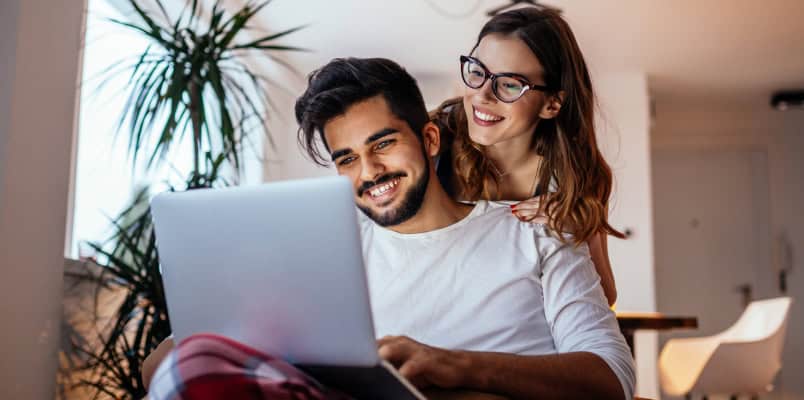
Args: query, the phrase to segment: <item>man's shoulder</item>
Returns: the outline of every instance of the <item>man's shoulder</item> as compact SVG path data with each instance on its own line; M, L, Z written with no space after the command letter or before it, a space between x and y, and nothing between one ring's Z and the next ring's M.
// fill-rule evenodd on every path
M477 214L477 223L495 224L499 224L513 228L523 233L530 233L540 236L548 236L547 226L542 223L534 223L520 220L511 212L511 205L516 203L501 201L478 201L477 206L481 208Z
M495 201L480 200L475 203L476 211L477 216L500 216L504 215L513 217L510 211L511 210L510 203L505 202Z
M540 222L536 223L519 220L511 211L510 202L486 202L478 202L478 207L482 207L477 214L473 222L474 230L478 230L491 240L506 241L517 243L521 246L532 246L542 253L550 253L573 243L573 234L564 232L560 236L545 223ZM586 245L582 244L577 246L581 251Z

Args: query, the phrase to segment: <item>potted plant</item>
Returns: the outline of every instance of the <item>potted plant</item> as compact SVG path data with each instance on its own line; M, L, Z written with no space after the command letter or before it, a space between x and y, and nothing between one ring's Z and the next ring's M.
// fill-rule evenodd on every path
M269 1L248 2L234 13L228 13L217 0L203 21L204 10L198 0L189 1L177 18L172 19L160 0L153 0L155 13L145 10L140 0L128 0L137 21L110 20L115 24L147 36L151 44L135 61L121 68L110 68L109 74L129 73L128 99L117 131L127 128L128 150L134 165L145 152L147 156L146 170L164 162L170 148L179 144L183 134L191 135L193 161L192 169L183 186L172 190L207 188L230 184L224 175L237 177L241 170L244 139L257 130L267 130L266 112L272 88L268 80L245 62L242 56L250 52L268 53L269 58L276 52L294 51L302 49L275 43L302 27L245 39L248 25ZM72 345L73 351L61 356L70 360L81 377L78 384L92 389L96 398L104 394L116 398L142 398L147 393L140 376L141 361L171 332L159 267L159 260L148 204L150 192L147 187L139 191L131 205L113 220L114 234L107 242L88 244L97 252L100 268L89 262L82 278L91 280L96 284L97 296L109 291L117 291L114 313L97 328L96 337L74 339Z

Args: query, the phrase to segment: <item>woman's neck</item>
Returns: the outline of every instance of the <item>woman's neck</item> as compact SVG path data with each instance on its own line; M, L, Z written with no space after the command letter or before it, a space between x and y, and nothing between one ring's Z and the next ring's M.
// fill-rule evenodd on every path
M485 154L493 164L499 176L504 176L510 174L524 167L533 162L535 154L532 150L532 135L520 135L511 139L485 147Z
M493 164L499 179L498 197L502 200L523 200L533 197L538 180L538 173L542 158L532 150L532 135L522 135L507 141L486 147L486 155Z

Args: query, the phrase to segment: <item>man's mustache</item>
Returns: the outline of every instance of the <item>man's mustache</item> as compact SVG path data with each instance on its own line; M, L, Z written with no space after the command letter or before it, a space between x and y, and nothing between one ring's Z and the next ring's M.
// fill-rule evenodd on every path
M383 184L397 178L408 176L405 173L399 172L397 173L392 173L384 175L380 177L373 181L364 181L357 190L357 196L361 198L365 191L375 186Z

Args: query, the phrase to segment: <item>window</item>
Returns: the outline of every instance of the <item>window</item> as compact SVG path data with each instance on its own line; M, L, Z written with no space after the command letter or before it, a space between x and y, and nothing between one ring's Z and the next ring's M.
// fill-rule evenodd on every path
M154 194L166 188L168 183L180 187L191 169L192 157L189 134L184 136L188 140L175 144L168 158L172 163L163 163L159 169L145 175L142 160L150 155L142 152L135 169L127 152L128 140L128 127L126 123L118 132L116 128L127 100L126 85L132 70L122 68L136 62L137 58L149 45L148 39L135 32L108 21L109 17L124 21L127 17L114 6L117 2L110 0L89 0L82 77L77 150L75 170L73 221L67 255L74 258L94 255L90 247L85 245L87 241L102 242L112 234L110 221L129 205L139 188L152 185ZM248 150L244 152L243 165L251 172L263 168L258 160L262 147L261 135L257 132L251 138L259 152ZM263 180L260 173L245 173L243 183L254 183ZM116 64L111 73L103 72Z

